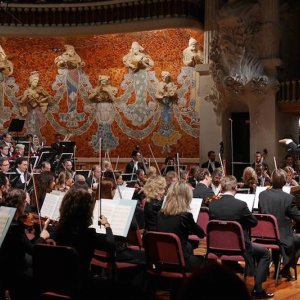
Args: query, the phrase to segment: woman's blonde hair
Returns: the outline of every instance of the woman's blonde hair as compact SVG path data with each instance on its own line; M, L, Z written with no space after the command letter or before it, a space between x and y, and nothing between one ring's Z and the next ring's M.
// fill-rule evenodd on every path
M150 166L148 170L148 174L147 174L149 178L152 177L158 176L157 175L157 170L154 166Z
M152 177L148 179L144 187L144 192L146 199L147 202L150 202L152 198L153 199L157 199L157 198L162 196L165 192L166 185L166 181L164 177L160 176L156 176L158 177Z
M166 215L178 215L178 214L186 212L190 210L190 204L192 200L192 189L186 183L182 182L175 182L170 186L168 191L166 197L163 208L161 211Z
M243 182L248 185L255 184L259 183L258 182L257 175L255 171L252 167L246 167L243 172Z

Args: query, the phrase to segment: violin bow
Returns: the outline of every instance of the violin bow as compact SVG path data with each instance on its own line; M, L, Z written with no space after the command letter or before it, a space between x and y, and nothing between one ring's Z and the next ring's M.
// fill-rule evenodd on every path
M26 193L27 189L27 182L29 169L30 163L30 156L31 142L29 142L28 154L27 159L27 170L24 177L25 182L24 186L24 190Z
M273 159L274 159L275 170L277 170L277 166L276 157L274 155Z
M120 188L118 184L117 183L115 175L114 170L112 171L113 175L113 176L116 186L117 189L121 199L123 199L122 194L120 190ZM111 165L111 160L109 154L109 152L107 152L107 157Z
M152 150L150 144L148 144L148 146L150 150L152 157L155 163L157 169L159 173L160 176L161 174L161 172L158 166L157 162L155 158Z
M100 136L99 141L99 165L101 169L99 180L98 187L98 191L99 207L99 218L101 218L102 211L101 194L101 189L102 173L102 158L101 154L102 146L102 139ZM99 221L98 223L101 228L101 222Z
M119 162L120 156L118 155L115 167L115 171L116 171L118 170L117 166L118 168L118 164Z
M178 151L176 155L177 161L177 166L178 178L180 181L180 165L179 158L179 154Z
M40 211L37 195L36 189L36 185L33 171L33 166L31 165L32 174L31 174L33 182L34 198L35 196L36 207L38 215L40 230L42 233L42 229L41 220Z
M224 177L225 175L225 171L222 159L221 154L220 152L219 154L219 158L222 170L223 174Z

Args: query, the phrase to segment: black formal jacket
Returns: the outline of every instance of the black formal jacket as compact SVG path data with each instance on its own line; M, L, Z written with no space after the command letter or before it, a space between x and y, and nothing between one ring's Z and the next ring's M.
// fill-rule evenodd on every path
M297 143L292 142L287 145L288 151L289 151L297 155L299 155L300 153L300 149L299 145L295 144Z
M35 238L33 242L29 240L25 232L25 227L21 222L17 221L13 221L10 226L6 236L0 249L0 281L2 280L6 282L6 284L10 286L16 283L17 278L23 278L25 272L30 266L27 261L25 257L26 254L32 254L34 244L44 243L44 238Z
M215 196L215 195L211 188L208 187L204 184L200 182L193 191L193 197L196 198L201 198L203 199L202 206L206 206L206 201L207 199L212 197Z
M211 174L213 171L213 169L210 163L208 162L210 161L208 161L204 162L201 166L201 168L207 168ZM221 165L218 161L214 161L215 168L220 168L221 166Z
M157 219L157 231L174 233L178 236L181 241L183 252L185 259L188 259L193 253L193 249L192 245L188 242L188 236L191 234L197 235L198 237L203 238L205 234L202 228L194 221L192 213L188 212L183 213L176 215L166 215L159 211Z
M114 236L110 227L106 228L106 229L106 234L97 234L94 228L87 228L80 231L76 230L72 232L59 231L58 229L53 233L52 238L56 241L57 245L67 246L72 247L78 251L80 259L80 273L84 284L88 284L90 277L90 265L95 249L100 249L108 251L115 251L115 240Z
M149 203L148 200L145 204L144 209L144 216L145 226L145 230L154 231L158 230L157 229L157 216L162 206L163 202L162 200L152 199L151 199Z
M136 170L133 171L134 165L134 161L132 160L126 165L125 172L127 174L135 173ZM143 164L140 162L138 162L138 169L143 169L146 174L146 171Z
M286 250L293 248L294 243L293 234L293 230L291 221L292 219L300 223L300 212L297 207L295 203L295 198L294 196L282 191L282 189L270 189L264 191L260 193L258 207L259 213L267 214L271 214L275 216L277 220L280 234L280 240L283 246ZM288 256L285 258L288 259ZM286 251L287 253L290 251Z
M210 202L209 207L209 214L211 220L219 220L236 221L240 223L243 229L246 249L246 258L248 265L249 269L248 270L249 274L252 274L254 270L254 265L252 255L252 247L249 232L249 228L257 226L257 220L252 214L249 210L247 204L244 202L235 198L234 196L225 194L218 200Z

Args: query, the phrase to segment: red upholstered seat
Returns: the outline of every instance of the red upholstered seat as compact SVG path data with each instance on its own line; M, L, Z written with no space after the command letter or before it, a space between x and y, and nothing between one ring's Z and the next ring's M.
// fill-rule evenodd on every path
M207 259L227 261L245 261L245 244L243 230L239 222L234 221L212 220L207 225L207 252L206 257ZM246 274L244 270L244 279L246 279ZM246 270L246 268L243 269Z

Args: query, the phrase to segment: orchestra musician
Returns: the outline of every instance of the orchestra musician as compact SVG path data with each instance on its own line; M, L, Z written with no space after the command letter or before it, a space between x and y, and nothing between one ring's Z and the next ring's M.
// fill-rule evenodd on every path
M21 175L20 176L13 184L13 187L22 189L23 190L25 189L27 184L30 179L30 175L28 172L28 159L24 157L20 157L15 160L16 165L16 168L13 168L12 171L13 172Z
M14 151L14 145L12 137L13 136L9 133L4 133L2 137L3 138L3 142L9 147L9 151L8 156L11 157Z
M221 165L218 161L214 160L216 159L216 155L214 151L210 150L208 153L208 161L204 162L201 166L201 168L207 168L211 174L216 168L222 167L221 166Z
M176 233L181 241L181 244L186 265L186 269L190 271L204 262L204 258L202 256L194 255L192 245L188 242L188 237L190 234L194 234L201 238L205 236L203 229L194 221L192 213L190 211L190 206L192 199L192 190L186 183L178 181L172 184L166 196L164 207L157 213L157 221L156 226L157 231Z
M8 172L9 168L10 168L10 164L8 158L2 157L0 157L0 172L4 173Z
M23 157L25 152L25 145L21 144L17 144L15 147L15 150L11 157L8 159L13 160L14 160L18 158Z
M249 235L249 228L256 226L257 220L249 210L246 203L235 198L234 196L237 190L237 182L235 176L224 176L221 180L221 184L223 195L219 200L210 202L209 205L209 214L211 220L217 220L238 221L242 226L244 233L246 248L245 258L247 267L250 274L248 275L254 275L255 271L255 284L252 292L252 296L257 299L272 298L274 295L268 292L262 288L262 283L266 280L268 272L270 260L270 255L268 250L251 242ZM254 257L257 264L256 271L254 267Z
M212 177L208 169L206 168L201 168L199 172L199 182L195 189L193 191L193 197L196 198L201 198L203 199L202 206L207 206L209 202L209 201L213 199L215 195L213 191L210 187L212 181Z
M1 142L0 145L0 157L9 158L11 156L9 150L9 146L8 146L3 142Z
M125 172L126 174L130 174L134 173L139 169L143 169L146 174L146 169L144 164L143 164L141 159L142 157L140 152L136 150L133 150L132 153L132 160L126 165Z
M258 207L259 213L267 214L271 214L276 217L280 234L280 241L281 245L284 249L285 255L282 256L284 266L281 272L282 277L286 278L290 281L294 281L295 279L290 272L290 267L295 266L300 256L300 237L293 232L293 226L291 220L295 220L298 224L300 221L300 212L295 203L295 197L292 195L282 191L282 187L286 184L286 172L281 169L275 169L272 173L271 177L272 183L272 188L262 192L259 195L259 200ZM273 256L275 269L279 262L279 254L274 251Z
M71 189L63 198L60 208L60 217L52 237L58 245L73 247L79 253L80 261L80 273L82 282L80 299L94 299L95 294L98 295L102 292L104 287L102 286L101 282L92 277L90 265L95 249L101 249L114 252L115 250L115 241L113 233L108 220L104 215L99 216L99 222L104 229L105 227L105 234L98 234L94 228L89 228L92 223L93 211L95 203L92 198L91 194L87 191L83 189Z
M166 187L166 182L165 178L161 176L156 177L148 179L145 185L144 190L146 202L145 203L144 210L145 230L152 230L157 231L157 216L162 206L164 196Z
M239 187L244 188L249 188L251 194L255 193L256 188L258 184L257 174L256 174L255 170L251 167L246 167L243 172L242 182L238 184Z
M5 201L5 206L14 207L17 209L7 234L0 249L0 281L9 291L10 296L12 300L27 299L34 299L32 292L32 288L33 284L30 269L31 267L30 262L27 258L26 254L31 256L34 244L43 243L50 237L47 227L50 221L46 222L38 238L37 238L32 241L29 240L25 232L25 227L22 221L22 216L23 218L26 197L26 193L22 190L18 189L13 189L8 192Z
M95 190L97 187L101 173L101 169L99 165L94 165L91 170L91 174L86 180L86 184L87 182L88 186Z

